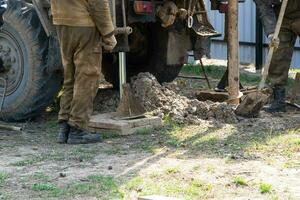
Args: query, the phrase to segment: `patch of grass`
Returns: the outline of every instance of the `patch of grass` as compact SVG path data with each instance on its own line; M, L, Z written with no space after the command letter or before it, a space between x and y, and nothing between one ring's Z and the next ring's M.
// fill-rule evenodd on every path
M54 185L47 183L36 183L32 185L31 189L34 191L51 191L59 189Z
M19 161L10 164L13 166L22 167L30 166L47 160L58 161L66 160L63 152L57 152L53 151L51 152L45 153L38 155L30 156L29 158Z
M103 132L102 135L103 139L108 139L119 138L120 136L121 135L115 132Z
M29 166L35 164L44 160L45 158L41 156L33 156L33 157L23 160L15 162L10 165L14 166L21 167Z
M154 131L153 128L141 128L137 130L136 134L139 135L148 135L152 133Z
M5 172L0 172L0 187L3 186L9 177L9 174Z
M165 171L168 175L180 173L180 171L179 167L169 167L171 168L167 168Z
M0 200L15 200L16 198L11 195L13 194L8 194L3 192L2 193L0 189Z
M144 135L140 136L143 137L139 143L136 143L130 146L131 149L136 150L140 150L147 153L155 153L159 147L158 145L158 141L153 139L154 138L148 137L146 136L148 135Z
M167 174L161 174L160 176L156 176L144 177L138 176L126 183L121 187L124 192L129 194L133 191L138 192L139 196L148 195L152 195L154 194L166 196L177 197L189 200L195 200L204 199L212 192L213 186L201 180L197 179L186 179L179 174L174 176Z
M128 182L126 183L125 188L128 190L138 190L140 186L141 187L144 183L144 179L142 177L138 176L139 177L136 177L132 179ZM150 176L154 178L158 176Z
M267 183L260 183L259 188L260 192L263 194L267 193L271 193L272 189L272 185Z
M215 173L215 167L212 165L208 165L206 169L206 171L212 174L213 173Z
M109 176L96 175L92 175L87 177L87 181L83 183L77 182L76 184L76 182L70 185L66 188L64 193L68 196L83 195L88 196L92 196L100 198L104 200L107 199L121 199L124 195L123 193L119 191L118 186L114 179L113 178Z
M55 129L58 129L58 124L56 119L54 118L55 119L45 121L44 126L46 130L53 129L51 130Z
M248 186L248 184L246 180L243 178L238 176L234 178L233 183L237 186Z
M83 147L79 146L79 147L72 149L68 155L69 159L74 160L86 161L92 160L95 156L99 155L99 153L105 151L101 146L97 146ZM103 152L105 153L107 152Z
M32 179L37 180L43 181L47 181L51 178L50 177L42 172L35 172L31 177Z
M226 68L224 67L217 66L213 65L207 65L209 66L205 66L206 72L209 77L220 80L225 72ZM251 85L256 85L259 83L260 79L260 78L258 75L254 74L253 75L248 73L241 73L240 76L240 80L242 84ZM203 75L203 72L199 65L186 65L182 68L181 72L185 74L202 75Z
M296 159L292 160L291 160L285 163L284 162L283 168L293 168L300 169L300 160L298 159L294 160Z
M281 155L290 158L294 157L294 153L295 153L300 151L300 134L299 136L300 130L298 129L296 130L287 130L286 132L274 134L275 133L269 133L270 135L266 138L266 142L264 143L260 143L259 141L255 140L247 149L248 152L254 152L266 154L270 155L278 154L276 155Z
M72 197L80 195L87 197L93 197L100 198L104 200L116 199L122 199L124 195L119 189L118 185L114 179L110 176L94 175L90 175L82 182L78 182L76 181L62 188L50 183L36 183L32 185L31 189L34 191L39 192L39 196L47 198L63 198Z
M124 149L120 146L110 146L110 147L105 149L102 151L101 152L105 153L103 154L111 155L122 154L124 153Z

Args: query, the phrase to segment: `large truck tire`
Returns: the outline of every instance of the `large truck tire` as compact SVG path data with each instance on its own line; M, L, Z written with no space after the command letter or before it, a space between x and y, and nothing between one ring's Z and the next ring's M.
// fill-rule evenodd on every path
M47 106L49 106L60 89L62 80L62 74L58 72L51 72L47 71L47 58L49 41L45 33L37 15L32 5L21 1L11 1L8 5L7 9L3 15L3 19L4 23L0 32L0 53L1 57L0 62L1 71L0 76L8 81L4 99L1 96L4 92L4 84L0 81L0 102L3 100L3 104L0 109L0 118L5 121L20 121L34 118L43 112Z
M144 25L146 24L138 24L132 25L133 29L133 33L129 36L130 52L127 53L127 81L131 77L141 72L150 72L155 76L159 83L170 82L174 80L178 75L183 65L184 64L168 65L167 62L167 57L168 39L169 35L167 29L161 27L159 23ZM118 55L106 54L103 58L102 72L106 80L111 83L117 88L118 86L118 74L119 70L118 61ZM184 53L183 57L187 55Z

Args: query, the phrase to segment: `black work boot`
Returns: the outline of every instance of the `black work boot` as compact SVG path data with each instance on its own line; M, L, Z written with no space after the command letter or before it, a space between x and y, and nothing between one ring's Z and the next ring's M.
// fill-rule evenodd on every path
M274 98L270 105L265 108L265 111L271 113L282 112L286 112L286 105L285 101L286 97L286 91L284 87L275 87L274 86L273 91Z
M102 138L100 134L93 134L87 131L78 129L74 127L71 127L71 128L67 142L69 144L83 144L94 143L101 142L102 140Z
M70 127L68 123L66 122L68 121L61 121L63 122L59 122L59 134L58 132L57 142L63 144L63 143L67 143L68 136L70 131Z

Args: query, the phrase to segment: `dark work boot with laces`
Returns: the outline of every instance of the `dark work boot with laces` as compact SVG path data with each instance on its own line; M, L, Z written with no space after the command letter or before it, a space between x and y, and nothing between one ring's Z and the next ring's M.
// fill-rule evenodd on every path
M285 101L286 97L286 91L284 87L276 87L274 88L273 89L274 98L273 100L269 106L265 107L265 111L271 113L282 112L286 112L286 105Z
M67 143L68 137L70 131L70 127L68 123L65 121L61 121L63 122L59 122L59 134L58 132L57 142L63 144L63 143Z
M100 134L93 134L87 131L78 129L74 127L71 127L71 128L67 142L69 144L83 144L94 143L101 142L102 140L102 138Z

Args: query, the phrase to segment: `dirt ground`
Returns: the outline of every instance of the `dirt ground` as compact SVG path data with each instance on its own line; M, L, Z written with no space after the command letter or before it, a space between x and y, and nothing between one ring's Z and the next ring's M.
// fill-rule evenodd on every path
M0 131L0 199L105 199L109 200L120 199L136 200L138 196L157 194L190 200L211 199L271 199L296 200L300 198L300 113L291 107L288 113L273 115L262 112L260 117L255 119L244 119L240 118L238 123L227 124L214 119L202 120L196 125L177 124L166 117L164 127L157 129L144 129L131 136L105 135L103 143L84 145L60 145L54 142L57 131L56 112L47 112L34 121L23 123L13 124L23 127L23 132ZM96 112L111 112L118 102L118 94L110 89L105 89L100 91L96 101ZM185 80L178 78L175 83L180 87L180 93L192 98L194 89L205 85L203 81L195 80ZM216 80L212 79L212 83L217 84Z

